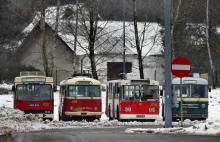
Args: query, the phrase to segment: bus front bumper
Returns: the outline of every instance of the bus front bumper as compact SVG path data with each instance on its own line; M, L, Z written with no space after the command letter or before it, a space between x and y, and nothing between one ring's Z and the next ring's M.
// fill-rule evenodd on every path
M208 118L208 114L183 114L183 118ZM181 116L181 114L173 114L173 118L180 118Z
M66 111L65 114L67 116L100 116L101 118L102 112L70 112Z
M41 114L32 114L35 115L36 117L43 118L53 119L54 115L52 114L45 114L39 113Z
M150 114L120 114L120 119L146 119L147 120L158 119L161 117L157 114L154 115Z

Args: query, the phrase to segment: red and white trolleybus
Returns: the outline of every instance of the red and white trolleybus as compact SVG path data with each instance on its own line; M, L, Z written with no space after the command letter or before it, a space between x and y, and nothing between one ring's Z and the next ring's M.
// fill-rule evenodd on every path
M159 82L155 80L143 79L135 79L134 77L130 78L130 80L128 76L126 80L116 80L108 81L107 84L106 106L106 114L110 119L127 120L154 120L159 118L160 109L159 90Z
M51 77L46 77L44 72L33 71L31 72L20 72L20 76L15 78L14 83L12 90L14 91L14 108L17 109L24 111L26 113L31 113L36 115L41 118L49 119L53 120L54 106L53 91L56 90L54 85L53 78Z
M73 78L69 78L65 80L63 80L60 84L60 99L59 112L59 116L60 120L83 120L81 119L93 120L97 118L99 119L101 117L102 111L101 89L101 85L100 81L97 80L87 76L89 74L83 73L85 74L75 74L74 73Z

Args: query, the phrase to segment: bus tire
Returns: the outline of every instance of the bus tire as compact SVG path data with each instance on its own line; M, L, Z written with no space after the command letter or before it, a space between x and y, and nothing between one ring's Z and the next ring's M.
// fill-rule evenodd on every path
M119 110L119 106L117 106L117 115L116 113L117 117L117 120L120 121Z

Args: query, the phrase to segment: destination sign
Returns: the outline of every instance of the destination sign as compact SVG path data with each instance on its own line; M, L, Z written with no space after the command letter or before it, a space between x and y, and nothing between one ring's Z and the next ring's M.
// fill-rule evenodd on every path
M41 78L37 77L39 78L33 77L31 78L22 78L21 81L24 82L46 82L46 78Z

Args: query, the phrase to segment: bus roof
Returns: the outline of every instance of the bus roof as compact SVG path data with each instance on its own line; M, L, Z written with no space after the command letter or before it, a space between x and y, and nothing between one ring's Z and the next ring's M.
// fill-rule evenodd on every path
M138 83L139 85L141 81L142 82L144 83L144 82L148 81L150 85L159 85L159 82L155 80L143 79L127 79L125 80L112 80L107 82L107 84L112 83L119 83L119 82L123 84L130 84L132 81L135 85L135 82L140 82Z
M53 83L53 77L38 76L23 76L19 77L16 77L14 81L14 83L18 83L16 84L21 83L23 84L24 83L36 83L34 82L40 83L38 82L47 83Z
M69 78L60 82L60 85L78 85L76 84L80 85L79 81L80 82L90 82L92 86L93 85L101 85L101 82L97 80L92 78L86 77L81 76L80 78L79 76L77 77Z
M208 81L206 79L197 77L185 77L183 78L182 79L182 84L197 84L204 85L208 85ZM172 84L180 84L180 78L175 78L172 80Z

